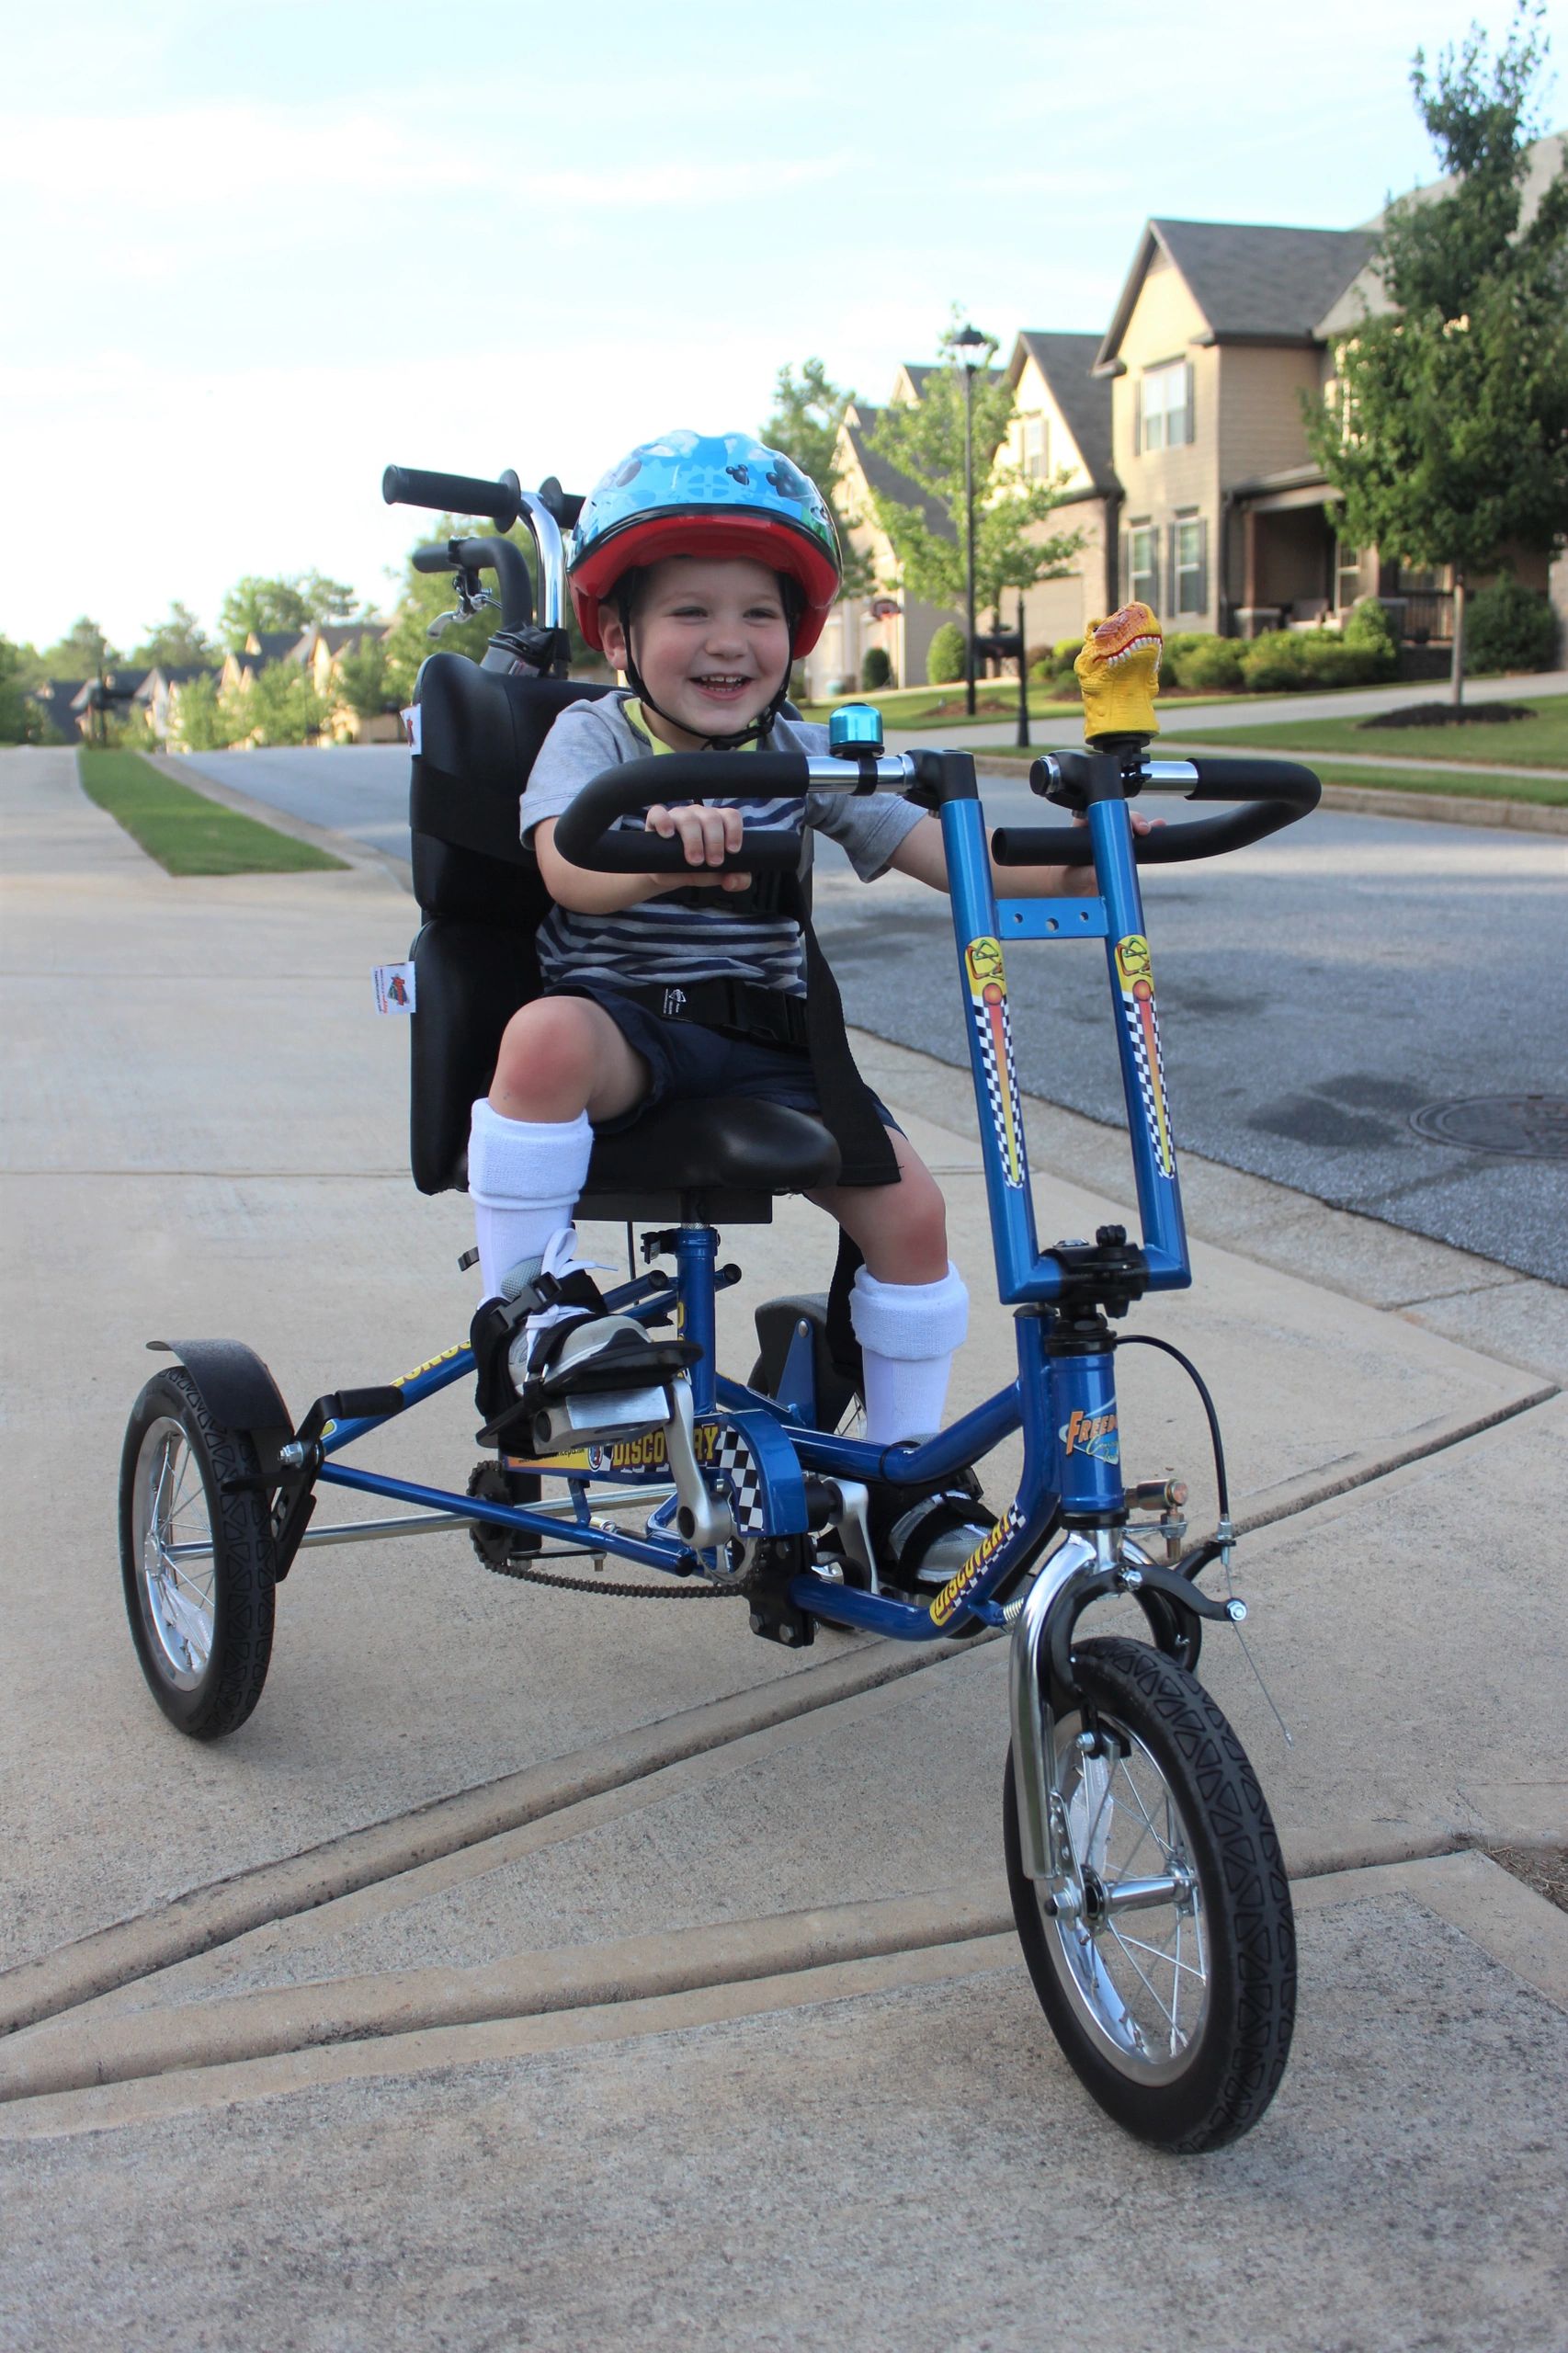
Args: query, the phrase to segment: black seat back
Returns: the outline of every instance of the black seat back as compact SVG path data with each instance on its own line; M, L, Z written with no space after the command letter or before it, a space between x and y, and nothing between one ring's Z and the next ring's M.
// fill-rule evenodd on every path
M472 1104L489 1088L502 1032L515 1010L540 991L533 936L551 904L533 856L518 837L518 801L536 756L555 719L570 702L599 697L610 689L583 682L481 669L465 657L437 653L423 665L417 688L418 748L414 756L410 806L413 880L424 923L414 946L416 1011L411 1026L411 1160L415 1185L427 1194L463 1186Z
M415 1184L427 1194L465 1186L472 1104L489 1090L503 1033L514 1012L541 992L534 935L551 905L534 856L520 841L518 801L546 734L566 705L611 691L583 682L482 669L461 656L436 654L426 660L415 693L419 720L411 791L412 874L424 921L414 945L415 1006L411 1029L411 1159ZM838 1149L819 1121L778 1104L721 1099L700 1105L676 1103L646 1112L632 1129L597 1142L585 1193L596 1217L665 1222L722 1215L728 1222L767 1222L775 1191L806 1191L835 1180Z

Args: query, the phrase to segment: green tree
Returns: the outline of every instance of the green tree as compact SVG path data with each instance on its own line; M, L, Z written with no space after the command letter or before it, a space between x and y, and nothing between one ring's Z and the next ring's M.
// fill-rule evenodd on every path
M174 711L173 738L179 747L188 751L210 751L230 747L240 734L239 717L229 698L221 699L216 676L210 674L184 684L177 691Z
M47 649L42 656L47 676L85 678L96 675L101 669L114 669L122 659L96 621L83 615L56 644Z
M180 666L210 664L216 660L214 650L193 613L182 602L172 601L166 618L150 630L146 638L136 651L135 661L150 667L154 665Z
M225 596L219 611L219 634L225 647L241 652L250 632L287 630L303 631L310 623L342 620L354 615L358 602L351 586L313 571L289 577L244 575Z
M299 745L311 742L319 734L328 716L326 706L303 665L290 661L266 665L241 695L226 699L238 725L235 740L249 740L259 745Z
M338 659L337 675L343 699L358 716L368 721L394 707L390 698L387 649L380 635L369 631L357 645L347 648Z
M966 597L965 383L956 343L960 315L956 309L941 340L941 364L926 374L918 403L884 406L870 437L873 449L907 477L950 520L950 536L934 526L923 510L872 492L877 518L892 542L907 591L934 605L962 607ZM1048 483L1030 480L1000 455L1014 405L1013 389L989 370L996 345L988 341L972 386L976 607L997 613L1005 590L1021 590L1063 573L1085 540L1080 530L1031 538L1033 528L1046 521L1061 501L1065 473Z
M869 595L876 584L870 559L851 547L841 506L840 491L844 470L837 456L844 416L857 395L831 381L820 358L809 357L798 371L789 364L778 370L773 408L761 432L765 443L782 451L819 487L833 511L844 565L843 595Z
M1518 0L1506 43L1494 58L1480 27L1440 55L1431 74L1419 50L1411 68L1415 100L1451 186L1389 206L1375 267L1392 309L1361 321L1337 349L1338 384L1308 411L1308 441L1328 481L1342 494L1340 537L1419 566L1452 565L1455 586L1451 702L1462 703L1466 576L1494 569L1514 548L1555 553L1568 529L1568 170L1558 172L1529 224L1520 229L1521 196L1547 48L1536 0Z
M19 647L0 635L0 743L16 744L41 742L45 725L44 716L39 706L30 700L28 690L35 682L28 656L37 662L30 647Z

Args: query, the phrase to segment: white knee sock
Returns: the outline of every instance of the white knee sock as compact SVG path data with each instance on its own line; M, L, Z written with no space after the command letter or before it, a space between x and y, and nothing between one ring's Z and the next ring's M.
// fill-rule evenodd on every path
M506 1119L483 1097L473 1104L469 1153L469 1191L473 1204L484 1298L502 1297L505 1279L521 1263L539 1260L551 1234L569 1223L587 1174L592 1147L592 1130L585 1113L566 1122L528 1122Z
M958 1271L950 1263L946 1278L927 1285L893 1285L877 1280L863 1265L856 1274L850 1295L850 1320L863 1355L867 1443L887 1445L932 1435L941 1427L952 1357L967 1334L969 1294Z

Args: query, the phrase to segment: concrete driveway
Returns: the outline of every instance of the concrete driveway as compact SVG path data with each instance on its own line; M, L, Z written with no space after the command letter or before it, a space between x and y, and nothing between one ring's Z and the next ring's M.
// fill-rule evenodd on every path
M1193 1350L1214 1385L1231 1444L1253 1654L1294 1737L1289 1750L1240 1649L1212 1642L1204 1667L1268 1788L1298 1884L1303 2015L1286 2086L1257 2131L1211 2160L1156 2159L1103 2120L1057 2055L1020 1966L997 1877L1001 1646L909 1660L842 1636L797 1659L754 1642L725 1603L688 1609L525 1590L484 1574L458 1535L305 1554L284 1590L271 1679L248 1725L212 1749L182 1742L142 1688L122 1619L112 1529L118 1435L153 1335L226 1330L259 1345L297 1411L320 1389L416 1363L466 1326L465 1205L415 1197L403 1164L404 1038L371 1014L368 966L403 942L408 902L382 870L173 883L82 798L65 754L0 757L6 850L6 1614L9 1671L0 1765L10 1901L0 1925L0 2347L1031 2347L1072 2314L1131 2347L1548 2348L1561 2340L1568 1920L1476 1849L1560 1841L1568 1808L1560 1710L1568 1612L1544 1531L1562 1524L1568 1322L1558 1289L1194 1156L1186 1165L1198 1287L1134 1320ZM994 1387L1010 1354L1008 1318L988 1300L973 1108L940 1062L864 1039L864 1065L942 1177L976 1309L954 1404ZM1028 1108L1042 1232L1082 1232L1126 1201L1096 1123L1039 1102ZM1122 1389L1140 1476L1176 1463L1210 1506L1199 1417L1182 1386L1134 1351ZM828 1265L823 1223L787 1202L772 1226L733 1238L748 1281L725 1298L725 1351L739 1356L752 1303ZM386 1458L460 1482L472 1455L469 1402L453 1394Z

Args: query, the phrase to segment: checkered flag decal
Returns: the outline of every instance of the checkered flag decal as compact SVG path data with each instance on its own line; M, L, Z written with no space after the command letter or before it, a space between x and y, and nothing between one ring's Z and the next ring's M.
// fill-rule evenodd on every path
M760 1537L767 1532L763 1482L754 1457L742 1434L727 1423L722 1427L714 1459L714 1466L728 1482L731 1506L740 1538Z
M1161 1172L1167 1176L1174 1175L1173 1147L1169 1099L1165 1086L1157 1016L1152 998L1147 1002L1153 1036L1158 1087L1151 1067L1140 1006L1123 996L1122 1011L1137 1074L1147 1133Z
M998 1006L1006 1077L1006 1096L1012 1106L1014 1122L1011 1142L1001 1079L998 1073L991 1006L971 1001L971 1009L981 1047L987 1099L993 1129L1001 1150L1003 1173L1007 1185L1019 1188L1023 1180L1022 1136L1017 1125L1019 1096L1007 999L1003 996Z

